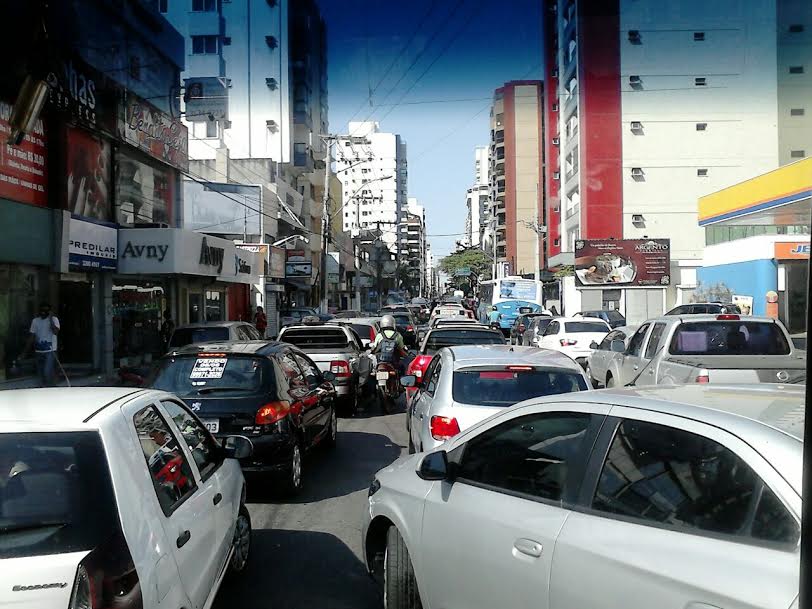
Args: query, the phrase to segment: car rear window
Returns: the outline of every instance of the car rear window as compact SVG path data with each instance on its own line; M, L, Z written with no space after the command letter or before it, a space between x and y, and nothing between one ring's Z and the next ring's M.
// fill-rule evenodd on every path
M269 368L270 364L265 358L238 356L201 356L191 355L179 357L167 357L161 361L149 385L154 388L174 393L181 396L241 397L265 393L273 389L273 376Z
M362 324L351 324L350 327L358 334L361 339L368 340L374 340L373 331L373 327L368 325Z
M229 340L229 332L227 327L213 327L207 328L204 327L200 328L183 328L177 329L173 334L169 346L172 348L179 348L187 345L201 343L216 341L225 341Z
M0 559L57 554L90 550L109 537L117 528L117 510L106 456L99 434L94 431L76 432L18 433L0 433Z
M777 324L768 322L724 321L709 321L707 322L685 323L678 326L671 341L669 352L674 355L785 355L790 353L790 346L784 334Z
M430 334L426 341L425 353L434 355L439 349L446 347L460 345L473 345L504 344L504 337L499 333L487 330L454 329L450 330L435 331Z
M403 314L396 314L393 316L395 320L397 325L401 326L412 325L412 320L410 316Z
M301 328L286 330L281 335L279 340L305 349L312 348L331 348L342 349L348 347L348 340L347 336L343 330L337 328L319 327Z
M588 322L582 322L565 322L565 332L570 333L601 333L599 332L607 333L608 331L607 327L604 323Z
M572 371L540 369L522 370L512 370L508 368L467 371L455 371L453 375L452 392L453 400L459 403L495 407L509 406L531 398L586 390L587 386L582 376Z

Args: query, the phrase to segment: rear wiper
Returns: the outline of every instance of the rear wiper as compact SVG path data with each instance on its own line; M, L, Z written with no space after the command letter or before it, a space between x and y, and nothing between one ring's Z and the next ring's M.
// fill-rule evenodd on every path
M16 525L11 525L0 528L0 533L10 533L41 529L44 528L61 528L68 525L69 523L58 521L45 521L47 522L24 523Z
M214 386L213 386L211 387L203 387L197 391L198 394L202 394L215 392L236 391L241 391L246 389L242 387Z

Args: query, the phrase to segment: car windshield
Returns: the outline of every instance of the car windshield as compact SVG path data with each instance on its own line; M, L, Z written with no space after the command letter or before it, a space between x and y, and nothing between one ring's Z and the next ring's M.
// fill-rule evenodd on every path
M618 311L615 310L605 311L605 313L609 321L622 321L626 318Z
M349 340L344 330L337 328L332 328L325 326L318 326L310 328L296 328L284 330L280 336L279 340L299 347L303 349L343 349L349 347Z
M504 344L504 339L501 334L489 330L449 329L447 330L432 331L426 339L424 353L432 355L436 353L440 348L458 345L485 345L489 344L494 345Z
M673 355L785 355L790 353L790 345L779 325L769 322L721 321L683 323L677 327L670 344L669 353Z
M576 322L564 322L565 333L606 333L609 331L606 325L602 323L582 321Z
M219 355L198 357L194 355L163 358L148 385L154 388L173 393L183 397L192 396L205 396L230 397L254 395L271 390L273 375L269 373L269 362L263 358L254 357Z
M455 371L453 375L452 392L453 400L458 403L492 407L509 406L528 399L542 396L560 394L586 390L587 386L582 376L572 371L564 370L533 369L529 370L512 370L508 366L485 370L471 370Z
M191 327L189 328L178 328L173 334L169 346L176 349L188 345L208 342L225 341L230 339L228 327Z
M99 434L94 431L18 433L0 433L0 559L86 551L92 549L116 530L118 517L106 454Z

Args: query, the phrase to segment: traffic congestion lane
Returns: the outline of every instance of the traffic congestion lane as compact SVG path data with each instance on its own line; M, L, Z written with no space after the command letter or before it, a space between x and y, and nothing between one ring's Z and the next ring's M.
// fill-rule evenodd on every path
M376 407L351 419L340 419L337 445L333 452L318 450L305 463L305 487L298 497L286 499L262 486L262 482L249 478L249 506L254 530L252 554L247 572L223 584L214 609L309 609L316 607L327 609L370 609L381 607L380 595L364 568L360 539L361 515L366 503L369 483L374 473L406 452L406 438L402 398L400 412L382 417Z

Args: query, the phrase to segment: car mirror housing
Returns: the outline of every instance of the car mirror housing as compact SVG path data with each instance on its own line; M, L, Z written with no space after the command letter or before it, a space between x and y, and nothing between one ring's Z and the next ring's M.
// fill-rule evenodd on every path
M414 375L407 375L400 378L400 382L402 387L411 388L417 386L417 377Z
M440 450L425 455L418 465L416 472L421 479L429 481L440 480L450 480L448 457L445 450Z
M626 348L625 344L623 340L613 340L611 343L611 350L614 352L620 353L624 352Z
M253 444L249 439L243 436L228 436L223 441L223 446L226 458L239 459L244 459L251 456L253 452Z
M325 380L329 382L334 382L336 378L335 374L329 370L324 372L323 371L322 375L324 379Z
M592 341L590 345L590 348L593 349L598 349L599 347L598 343L596 341Z

